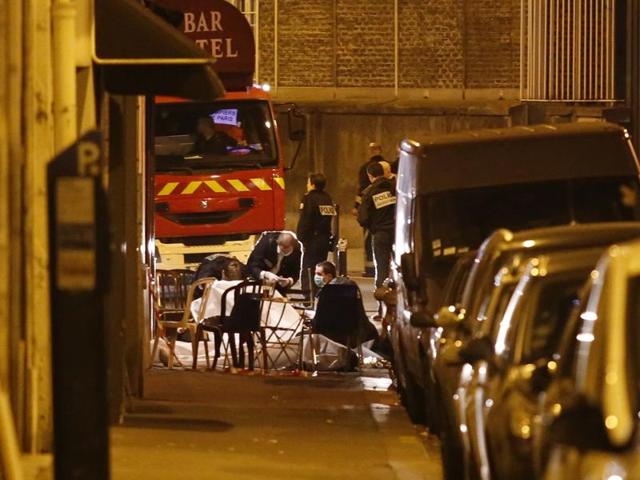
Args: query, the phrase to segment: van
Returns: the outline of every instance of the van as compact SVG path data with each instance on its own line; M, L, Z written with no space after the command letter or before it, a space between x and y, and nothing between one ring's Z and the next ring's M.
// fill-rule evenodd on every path
M459 256L476 249L495 229L504 228L513 231L570 224L634 220L640 210L639 165L627 132L619 126L604 122L544 125L475 131L431 137L421 143L409 140L402 141L397 185L396 233L392 272L397 288L397 312L390 336L394 353L394 367L403 400L414 420L425 416L413 406L423 403L428 372L424 364L429 355L431 334L426 330L435 326L434 313L441 304L442 290L449 274Z

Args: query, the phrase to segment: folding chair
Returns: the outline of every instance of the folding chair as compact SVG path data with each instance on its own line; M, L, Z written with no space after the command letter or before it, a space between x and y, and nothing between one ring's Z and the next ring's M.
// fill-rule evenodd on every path
M197 361L197 347L196 336L198 321L202 321L206 307L206 303L208 299L215 280L214 278L206 278L195 281L189 287L184 304L183 310L168 310L157 312L155 337L151 357L152 363L157 351L160 337L164 335L165 339L170 351L168 363L169 369L173 368L173 360L175 356L175 344L177 337L178 331L182 329L189 330L191 334L193 361L193 368L195 368ZM202 299L197 317L193 319L190 309L196 290L200 288L203 289ZM182 365L178 359L179 366L183 366ZM209 348L206 344L204 348Z
M157 270L155 276L151 278L153 288L151 289L154 302L154 323L152 327L155 339L155 344L157 344L159 338L163 336L162 334L158 335L158 332L162 333L159 323L161 319L178 321L182 316L184 309L189 285L193 278L193 272L181 270ZM179 365L181 365L180 360L175 357Z
M361 319L363 312L361 292L356 284L327 284L319 291L316 313L309 327L304 330L300 340L300 368L302 368L302 355L304 336L310 337L314 334L319 334L345 346L347 354L353 349L357 349L359 362L362 358L362 343L363 331ZM315 342L311 341L314 361L314 368L317 368L317 360L318 355ZM346 371L349 363L343 359Z
M284 357L290 366L298 366L298 353L291 353L291 347L300 348L298 335L301 331L301 327L306 318L303 308L291 303L287 297L275 297L275 291L270 295L263 295L261 336L265 339L263 346L266 351L260 351L258 358L262 359L261 367L267 372L270 364L273 369L277 368L279 360ZM287 307L295 309L298 319L296 323L287 325L283 324ZM271 351L276 351L272 356Z
M223 294L221 301L221 316L212 317L201 320L198 324L195 336L195 351L197 352L198 341L203 340L203 332L212 332L214 336L215 348L214 358L211 369L215 370L220 354L224 334L227 334L228 341L225 347L225 364L228 357L228 347L231 351L231 365L236 368L245 368L243 343L247 343L249 370L254 368L254 350L253 333L259 333L263 354L267 352L264 343L264 336L261 328L262 283L258 281L245 281L227 289ZM231 312L227 312L227 297L233 293L233 305ZM240 344L236 350L235 335L239 336Z

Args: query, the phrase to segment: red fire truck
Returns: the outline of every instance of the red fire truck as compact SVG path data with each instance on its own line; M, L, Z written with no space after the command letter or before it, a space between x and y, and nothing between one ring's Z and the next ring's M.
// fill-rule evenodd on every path
M205 255L217 252L231 252L243 260L249 254L260 231L284 229L285 204L284 161L273 106L266 88L253 85L255 62L255 46L251 27L243 14L225 0L157 0L157 5L183 13L181 26L185 34L216 58L216 70L225 87L226 95L215 102L205 103L188 101L175 98L156 98L152 123L153 149L155 160L155 227L156 247L160 268L181 268L199 263Z

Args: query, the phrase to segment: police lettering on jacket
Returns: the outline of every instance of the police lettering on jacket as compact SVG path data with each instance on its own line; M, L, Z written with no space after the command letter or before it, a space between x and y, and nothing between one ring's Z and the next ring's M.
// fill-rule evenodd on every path
M329 194L323 191L311 190L304 197L300 205L300 217L297 230L297 236L300 241L304 242L318 236L324 236L329 237L331 233L331 226L332 218L337 214L335 206Z

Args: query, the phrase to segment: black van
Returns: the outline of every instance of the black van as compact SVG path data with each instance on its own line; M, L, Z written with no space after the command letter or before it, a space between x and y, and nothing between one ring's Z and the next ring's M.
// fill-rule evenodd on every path
M456 260L466 252L476 249L488 235L500 227L515 231L546 226L636 219L640 210L639 165L626 131L619 126L603 122L543 125L475 131L431 137L423 143L406 140L402 142L397 187L397 209L395 250L391 270L398 287L397 317L390 332L394 351L394 367L404 402L414 420L424 419L424 394L430 373L428 367L432 337L427 330L434 326L433 315L440 306L443 286Z

